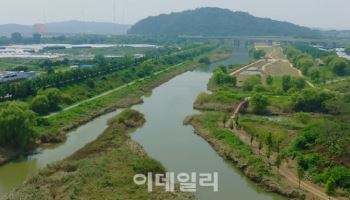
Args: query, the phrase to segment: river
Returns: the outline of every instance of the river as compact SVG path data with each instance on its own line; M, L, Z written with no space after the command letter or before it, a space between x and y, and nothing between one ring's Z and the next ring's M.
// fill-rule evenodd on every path
M277 195L265 192L250 181L230 164L224 161L211 147L206 141L193 133L193 128L182 124L185 117L194 113L199 112L193 109L193 103L199 93L206 91L206 86L211 74L210 73L213 68L220 64L230 64L247 62L249 58L247 50L237 50L233 52L232 57L222 62L213 64L209 67L205 68L201 68L191 72L187 72L176 77L156 88L153 91L149 96L143 98L145 103L132 107L144 113L147 121L145 125L132 134L133 139L142 145L147 153L152 157L160 161L169 171L177 173L182 172L186 172L209 173L218 172L219 184L219 192L213 192L212 188L198 187L195 195L201 200L210 200L215 199L219 200L234 199L257 200L274 200L285 199ZM27 177L32 175L48 164L63 159L98 137L107 126L105 121L121 111L117 111L99 117L75 130L70 133L67 140L64 144L48 148L39 149L36 154L24 157L0 167L0 197L3 196L14 188L20 185Z

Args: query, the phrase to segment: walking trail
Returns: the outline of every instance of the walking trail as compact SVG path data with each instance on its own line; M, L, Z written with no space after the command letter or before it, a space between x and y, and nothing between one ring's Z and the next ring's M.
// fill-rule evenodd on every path
M168 71L183 64L184 63L179 63L179 64L172 66L168 68L154 73L150 76L143 78L141 78L126 84L116 88L112 89L101 94L88 99L84 100L72 105L61 110L50 114L46 116L45 117L45 118L49 118L54 116L62 112L64 112L72 109L81 105L82 104L90 102L94 100L105 96L115 92L123 89L129 86L131 86L135 84L140 81L142 81L152 76L157 75L166 71Z
M289 160L288 163L284 162L278 170L274 165L272 168L275 172L279 173L282 178L291 186L295 188L299 188L299 181L298 177L296 173L296 162ZM301 189L307 193L307 199L318 200L328 200L330 199L334 200L338 200L335 198L331 198L326 194L322 188L308 181L301 181ZM233 133L239 137L244 143L251 146L251 148L255 154L260 155L260 152L265 152L266 148L259 149L259 142L255 140L251 145L250 135L245 130L239 129L234 125ZM236 120L240 112L244 107L248 105L249 101L249 98L244 99L246 100L241 101L235 109L234 113L231 116L231 120ZM265 162L266 164L270 165L271 161L277 157L276 153L273 153L270 159L268 159L262 156L261 157Z

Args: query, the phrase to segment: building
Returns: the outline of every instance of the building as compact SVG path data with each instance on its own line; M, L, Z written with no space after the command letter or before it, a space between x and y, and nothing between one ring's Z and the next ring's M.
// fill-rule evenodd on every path
M17 81L25 79L30 79L35 77L36 76L36 72L32 71L31 72L17 71L5 71L7 72L0 73L0 83L5 83L10 82Z

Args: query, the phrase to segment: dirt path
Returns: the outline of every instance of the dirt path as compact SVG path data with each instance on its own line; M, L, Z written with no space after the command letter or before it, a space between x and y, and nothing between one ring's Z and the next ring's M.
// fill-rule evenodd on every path
M56 115L62 112L64 112L79 106L82 104L90 102L94 100L105 96L115 92L123 89L129 86L131 86L135 84L140 81L142 81L152 76L157 75L166 71L168 71L183 64L184 63L179 63L179 64L172 66L168 68L154 73L150 76L143 78L141 78L126 84L121 86L105 92L101 94L88 99L82 101L65 108L61 110L50 114L44 117L44 118L48 118Z
M304 76L300 70L294 67L292 63L289 62L289 60L283 60L283 62L288 62L292 68L296 69L298 72L300 77L304 77ZM312 88L315 88L315 85L308 80L305 79L306 83Z
M252 66L254 66L254 65L264 61L263 59L259 59L261 60L257 60L257 61L245 66L235 70L229 74L233 76L236 75L241 72L244 71Z
M275 172L280 174L281 176L287 183L295 188L299 188L299 180L296 173L296 161L289 161L288 163L284 162L278 170L277 167L272 167ZM307 199L318 200L327 200L331 199L334 200L338 200L335 198L329 198L324 192L322 188L308 181L302 181L301 185L301 189L307 193ZM250 145L254 153L261 156L261 152L265 152L267 150L263 147L260 151L259 149L259 144L256 140L251 144L250 136L247 132L243 130L238 130L235 125L234 128L233 133L237 135L245 144ZM231 116L231 120L236 120L236 118L244 106L249 102L249 98L241 101L235 109L234 113ZM270 159L268 159L262 156L261 157L265 162L266 164L270 165L271 161L275 159L277 155L274 152Z

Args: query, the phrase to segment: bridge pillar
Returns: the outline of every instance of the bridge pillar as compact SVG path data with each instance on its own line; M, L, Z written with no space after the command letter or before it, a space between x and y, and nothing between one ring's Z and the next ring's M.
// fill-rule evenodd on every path
M234 42L234 47L240 47L240 40L235 39Z

